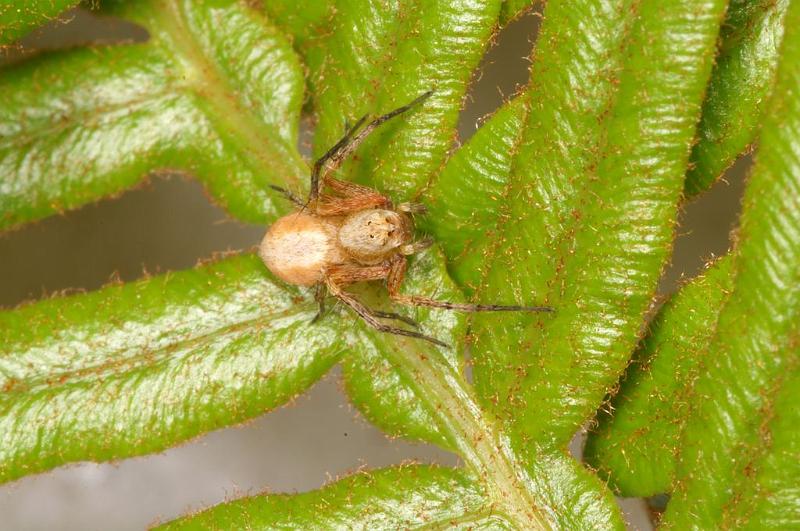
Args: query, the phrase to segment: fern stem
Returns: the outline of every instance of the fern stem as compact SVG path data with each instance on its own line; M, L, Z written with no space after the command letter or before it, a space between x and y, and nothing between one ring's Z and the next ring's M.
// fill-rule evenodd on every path
M386 348L393 364L410 375L409 380L414 382L418 395L426 402L429 410L434 412L442 430L450 438L466 465L481 482L492 504L490 509L492 513L499 513L520 529L545 530L552 529L542 509L532 495L531 481L525 469L516 459L509 443L501 437L494 421L487 417L475 399L470 386L454 367L446 363L437 363L431 359L430 352L412 341L405 341L402 349Z

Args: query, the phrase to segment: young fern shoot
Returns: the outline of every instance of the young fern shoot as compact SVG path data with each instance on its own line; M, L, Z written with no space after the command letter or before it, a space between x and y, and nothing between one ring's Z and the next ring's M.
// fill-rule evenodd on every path
M428 91L406 105L367 122L367 115L357 121L335 145L314 164L311 175L311 186L308 198L304 203L289 191L273 186L297 206L297 211L279 219L269 228L260 245L259 255L273 274L290 284L317 287L316 297L320 310L315 320L321 317L327 292L342 301L371 326L382 332L422 339L446 348L445 342L413 330L387 324L381 320L396 320L418 328L418 323L397 313L379 311L369 308L344 289L348 284L373 280L386 280L389 297L400 304L470 312L507 311L550 312L552 308L544 306L532 306L456 303L400 294L407 266L407 256L418 252L433 244L429 239L414 241L412 214L426 213L424 205L417 203L401 203L395 206L389 198L374 189L334 178L332 174L372 131L385 122L420 105L432 95L433 91Z

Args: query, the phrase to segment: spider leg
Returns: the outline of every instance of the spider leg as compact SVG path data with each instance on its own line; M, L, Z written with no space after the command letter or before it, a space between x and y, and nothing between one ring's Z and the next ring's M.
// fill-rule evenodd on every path
M420 327L419 323L410 318L394 312L389 312L374 310L373 308L372 313L377 317L387 319L397 320L405 323L416 328Z
M552 307L538 306L496 305L458 303L435 300L427 297L400 295L399 290L404 278L407 266L405 256L397 255L391 265L391 270L387 278L388 289L390 298L400 303L415 306L420 306L468 312L505 311L550 312L556 311Z
M387 264L381 264L373 266L365 266L350 264L343 264L328 267L325 272L325 278L329 279L337 285L344 285L359 282L384 279L389 273L391 267Z
M368 187L337 179L327 176L325 182L336 195L320 195L315 205L316 214L322 216L341 215L372 208L391 208L391 199Z
M351 127L347 130L344 136L321 157L313 165L311 176L311 183L308 202L310 202L318 197L321 188L320 177L321 172L329 160L335 158L350 142L357 129L366 121L368 115L364 115Z
M284 195L285 198L293 203L298 206L303 206L304 204L297 196L290 191L284 188L274 185L269 185L269 187L278 192Z
M351 197L369 195L381 195L388 202L390 200L372 188L347 181L337 179L328 175L325 180L325 184L334 192L345 197Z
M318 311L314 318L312 319L311 323L313 324L319 321L323 316L325 311L325 307L326 287L323 283L319 283L316 287L315 296L315 300L318 305Z
M413 214L426 214L428 211L427 207L423 204L419 203L408 202L404 202L397 205L397 210L400 211Z
M341 215L372 208L386 207L389 202L387 198L373 191L372 193L358 196L346 197L343 198L325 195L321 196L316 205L316 214L320 216L326 216Z
M429 248L433 244L433 240L429 238L425 238L425 239L401 246L398 250L401 255L410 255L415 254L423 250Z
M433 94L433 90L429 90L407 104L374 119L356 134L355 131L366 121L366 116L361 119L347 132L343 138L328 151L325 155L315 162L312 172L309 202L313 201L319 196L328 174L338 168L342 161L355 151L371 132L376 128L392 118L406 112L426 100Z
M332 295L336 297L352 309L369 325L381 332L397 335L421 339L430 342L439 346L447 348L447 344L432 337L422 334L418 332L387 325L379 321L376 314L353 296L349 293L345 291L337 284L328 277L325 281Z
M329 267L325 274L330 280L340 286L356 282L385 279L390 271L389 265L384 264L373 266L359 266L347 264ZM373 315L379 318L398 320L419 329L419 324L414 320L397 313L374 310L370 310Z

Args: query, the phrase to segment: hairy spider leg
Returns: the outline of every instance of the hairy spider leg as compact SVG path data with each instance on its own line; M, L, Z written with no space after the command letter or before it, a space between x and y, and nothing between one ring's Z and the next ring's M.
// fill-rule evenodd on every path
M323 317L325 310L325 306L326 288L323 283L316 284L315 295L315 300L318 305L318 311L314 318L312 319L311 323L313 324L319 321Z
M336 194L346 197L352 197L368 195L376 195L384 198L389 203L391 203L388 197L381 194L372 188L355 183L334 178L329 175L326 177L325 182L326 186Z
M419 328L420 324L410 318L398 313L392 312L381 311L373 309L370 309L373 315L380 318L396 320L403 322L407 324L416 328Z
M389 207L391 203L386 197L373 191L364 194L341 198L325 195L320 196L319 200L315 208L315 213L320 216L326 216L343 215L368 209Z
M409 296L400 294L399 291L405 276L407 265L405 256L397 255L391 260L390 271L387 277L387 286L390 298L400 303L415 306L421 306L469 312L510 311L545 312L554 312L553 307L540 306L494 305L458 303L436 300L420 296Z
M398 250L401 255L410 255L415 254L419 252L432 246L434 242L432 238L426 238L421 240L401 246Z
M297 196L290 191L286 189L279 186L273 185L269 185L269 187L278 192L284 195L285 198L293 203L298 206L302 207L304 204Z
M322 317L325 311L325 299L328 293L327 285L323 282L316 285L315 296L315 300L318 304L319 308L318 312L312 320L312 324L318 322ZM374 310L370 309L371 313L379 318L397 320L418 328L419 324L412 319L397 313ZM363 276L369 276L369 279L381 279L386 277L388 269L383 267L378 270L378 274L369 275L369 271L366 275L361 271L352 276L360 277L354 282L364 280ZM334 267L333 275L343 283L342 279L348 276L347 269L365 269L363 268L354 268L351 266ZM335 269L339 269L338 273Z
M321 157L314 163L311 174L311 184L309 194L308 202L312 201L319 195L321 186L320 181L320 175L323 169L329 160L334 159L350 142L357 129L361 127L368 117L365 113L353 126L349 128L341 139L335 144Z
M424 204L411 202L405 202L397 205L396 210L412 214L426 214L428 211L427 207Z
M337 169L340 165L365 139L373 130L387 121L411 109L425 101L433 94L433 90L429 90L407 104L376 118L370 122L360 131L356 135L355 131L366 121L366 116L362 117L329 151L316 161L312 169L310 189L308 203L316 199L320 194L329 173Z
M332 295L336 297L352 309L368 324L380 332L426 340L441 347L448 348L447 344L434 338L415 331L400 328L384 324L378 320L378 315L359 301L351 294L345 291L337 284L329 278L325 278L325 282Z
M326 282L329 281L340 287L349 284L365 281L386 279L390 269L386 263L381 265L371 266L345 265L332 266L327 269L325 274ZM397 320L419 329L419 324L412 319L397 313L368 309L373 316L381 318ZM333 296L338 296L332 291Z

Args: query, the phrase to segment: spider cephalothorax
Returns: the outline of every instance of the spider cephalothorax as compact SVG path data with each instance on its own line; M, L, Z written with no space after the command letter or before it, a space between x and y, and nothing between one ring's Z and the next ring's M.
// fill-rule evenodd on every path
M366 265L372 265L380 263L392 252L401 252L411 241L413 237L413 225L409 217L404 213L384 208L360 211L351 214L344 219L338 233L338 242L349 255L359 262Z
M326 291L350 307L370 325L381 331L424 339L441 346L447 346L441 341L418 332L385 324L380 319L398 320L416 327L415 321L398 314L370 309L342 288L348 284L364 281L386 279L390 298L400 303L471 312L482 311L553 311L548 307L535 307L464 304L433 300L425 297L401 295L399 291L406 271L406 257L431 245L431 240L413 241L414 228L411 213L425 213L424 205L416 203L402 203L394 206L390 199L374 189L333 178L331 174L341 163L380 124L411 109L431 96L431 90L406 105L379 117L364 125L367 117L362 118L313 166L309 198L305 203L288 191L274 186L298 206L297 211L279 219L270 227L260 245L259 254L266 265L276 276L291 284L317 287L317 300L321 308L317 318L323 314Z

